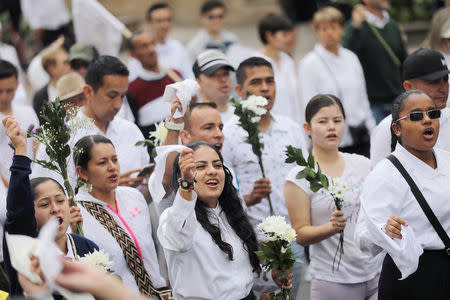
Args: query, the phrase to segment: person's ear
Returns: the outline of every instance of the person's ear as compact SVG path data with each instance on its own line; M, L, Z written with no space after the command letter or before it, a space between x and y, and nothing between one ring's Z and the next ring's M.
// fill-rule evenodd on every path
M393 122L392 127L394 133L397 137L401 137L401 127L398 123L394 123Z
M311 126L306 122L303 123L303 128L308 135L309 136L311 136Z
M92 87L90 85L86 84L83 88L83 93L87 101L89 101L92 97L94 93L94 91Z
M191 136L189 132L187 130L183 129L184 130L180 130L179 135L179 136L181 140L183 145L188 145L191 141Z
M406 91L410 90L415 89L415 88L414 84L410 81L409 80L405 80L403 83L403 86L405 90Z
M243 88L240 84L237 84L235 88L236 91L239 96L243 99L247 98L246 97L245 92Z
M80 166L76 166L76 172L78 176L86 182L88 182L88 177L85 170Z

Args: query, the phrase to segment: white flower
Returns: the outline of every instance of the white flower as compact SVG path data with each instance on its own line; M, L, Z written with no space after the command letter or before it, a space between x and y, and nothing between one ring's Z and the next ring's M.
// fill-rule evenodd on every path
M289 243L295 241L296 237L296 233L294 229L290 225L285 222L285 217L281 216L269 216L262 222L257 226L257 230L264 234L264 241L284 240Z
M242 108L243 110L252 111L256 116L260 116L264 115L267 111L264 107L268 104L268 100L261 96L250 95L246 100L242 101Z
M87 254L83 257L81 257L77 256L77 260L82 263L88 265L99 268L107 272L112 272L113 263L109 258L109 254L104 252L103 250L94 250L94 252Z
M261 118L262 117L254 116L256 117L252 117L251 120L252 123L259 123L259 122Z
M329 193L336 197L342 199L344 198L345 193L351 189L350 185L343 180L339 178L334 178L333 177L331 186L329 188Z
M164 121L163 121L158 124L156 124L156 130L150 132L150 138L152 138L153 137L155 142L155 146L161 146L164 142L167 136L168 131L166 127L164 125Z

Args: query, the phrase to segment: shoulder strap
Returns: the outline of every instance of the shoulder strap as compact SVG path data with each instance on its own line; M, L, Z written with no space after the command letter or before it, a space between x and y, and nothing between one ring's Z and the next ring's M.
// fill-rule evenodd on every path
M102 224L114 238L122 249L127 265L134 277L138 286L140 292L150 297L156 297L156 299L161 299L166 300L173 299L170 288L164 288L158 289L154 288L146 269L135 244L128 234L117 223L104 207L99 204L91 202L79 201L79 203L101 224Z
M447 254L450 255L450 239L446 232L428 204L426 200L414 181L400 162L392 153L387 158L398 170L405 179L410 186L411 190L425 214L445 246Z
M68 235L71 245L75 260L76 258L77 260L78 255L76 245L73 238L71 234L68 234Z
M387 51L388 54L391 58L396 66L399 67L401 66L401 63L397 56L395 54L391 47L389 45L381 35L378 29L372 24L366 21L366 22L371 30L374 34L378 41L382 44L383 48Z

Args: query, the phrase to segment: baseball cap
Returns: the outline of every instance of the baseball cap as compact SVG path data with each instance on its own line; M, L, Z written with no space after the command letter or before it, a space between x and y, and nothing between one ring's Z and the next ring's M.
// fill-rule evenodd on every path
M445 59L442 54L438 51L424 48L420 48L409 55L405 60L403 64L403 80L407 80L416 78L426 80L436 80L441 78L445 76L450 73L446 63Z
M84 43L75 43L69 50L69 61L75 60L78 59L83 60L89 63L93 60L98 56L98 52L93 45L88 44Z
M218 69L225 68L232 71L235 71L229 62L226 56L221 52L217 50L206 50L197 56L192 69L195 77L202 73L208 76L213 75Z

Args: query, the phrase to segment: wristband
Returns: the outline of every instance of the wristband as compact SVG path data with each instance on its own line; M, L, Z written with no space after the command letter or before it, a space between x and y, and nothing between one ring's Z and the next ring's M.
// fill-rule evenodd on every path
M170 117L167 117L164 122L164 127L169 130L179 131L184 129L184 122L178 124L170 121Z

